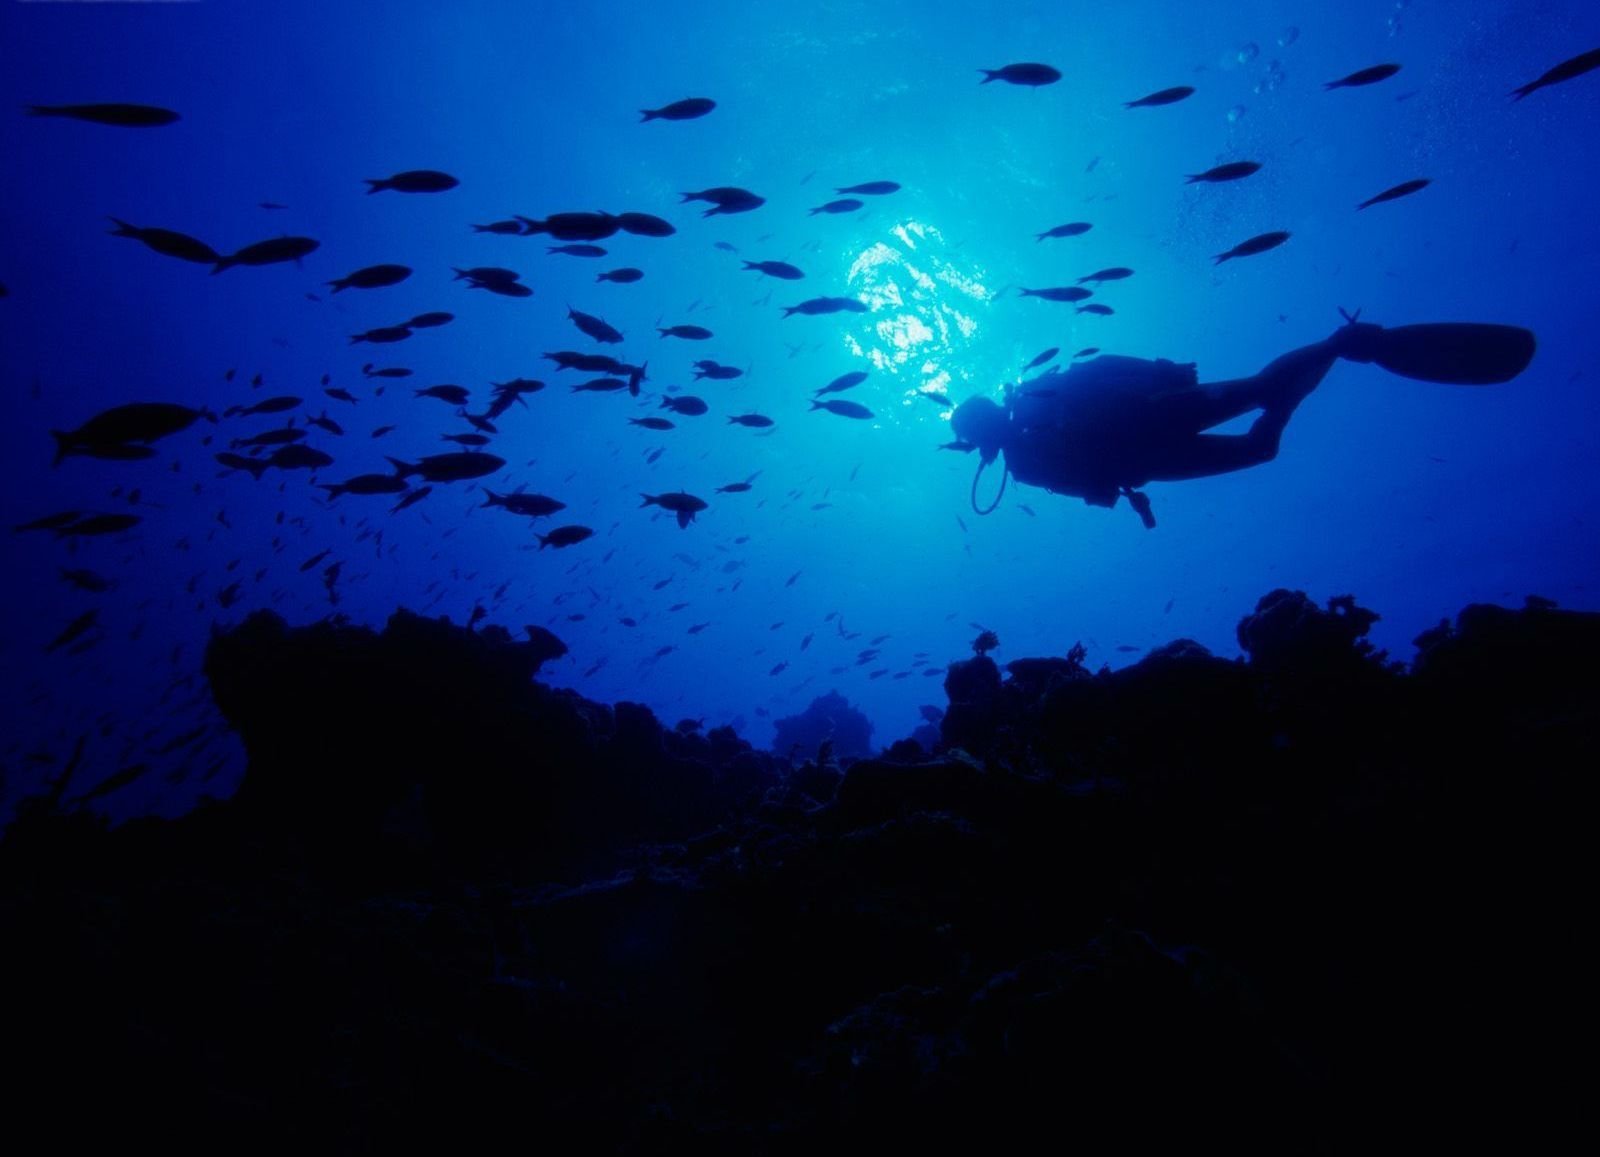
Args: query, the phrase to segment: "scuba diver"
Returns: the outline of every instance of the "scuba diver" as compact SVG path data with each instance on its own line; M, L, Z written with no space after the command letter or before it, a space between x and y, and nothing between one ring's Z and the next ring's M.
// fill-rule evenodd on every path
M1194 365L1105 355L1007 387L1003 405L981 396L961 403L951 418L957 449L979 451L980 463L971 488L974 512L991 513L1003 496L1007 477L1109 509L1125 496L1148 529L1156 525L1149 501L1139 489L1151 482L1179 481L1227 473L1268 462L1278 454L1281 436L1293 413L1339 359L1374 364L1411 379L1469 385L1500 383L1518 376L1532 359L1536 340L1530 331L1518 327L1470 323L1444 323L1385 328L1340 311L1347 323L1326 340L1282 355L1252 377L1200 384ZM993 504L979 508L976 488L984 471L1003 451L1005 475ZM1205 431L1253 411L1261 411L1246 433L1225 436Z

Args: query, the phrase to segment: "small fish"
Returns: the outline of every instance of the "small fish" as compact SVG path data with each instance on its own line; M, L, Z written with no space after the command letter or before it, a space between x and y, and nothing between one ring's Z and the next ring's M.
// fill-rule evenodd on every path
M1419 191L1431 183L1431 179L1413 179L1392 187L1357 205L1358 211L1373 205L1395 200Z
M1098 284L1108 281L1121 280L1133 276L1134 270L1123 267L1114 267L1104 269L1078 279L1079 285L1090 281Z
M99 612L96 608L85 612L74 619L67 626L45 649L45 653L50 653L75 641L95 626Z
M403 367L387 367L374 369L372 362L362 366L364 376L393 379L397 379L412 376L413 371Z
M364 180L369 186L368 195L387 190L409 193L432 193L446 191L459 185L458 179L443 172L426 169L405 171L386 178Z
M419 475L427 482L447 482L469 480L495 473L506 465L505 460L491 454L475 452L452 452L422 458L416 463L410 463L392 458L388 459L400 477Z
M62 578L76 588L93 593L103 593L112 589L113 584L108 580L90 570L84 569L70 569L62 568L59 573Z
M705 116L716 107L716 102L708 98L694 97L675 101L656 109L640 110L641 123L657 119L676 121L695 119Z
M1574 57L1550 69L1534 81L1512 91L1511 95L1515 100L1519 101L1537 90L1572 79L1600 67L1600 47Z
M308 424L316 426L328 433L337 436L342 436L344 431L337 423L328 417L325 411L321 416L313 417L308 416L305 420Z
M851 389L865 381L868 376L868 371L856 371L840 376L816 391L814 396L820 396L825 394L842 392Z
M708 405L701 399L691 395L682 395L677 397L667 396L662 398L661 406L685 416L699 416L708 412Z
M29 114L36 117L61 117L116 127L158 127L173 123L181 118L177 112L159 107L128 103L98 103L69 105L29 105Z
M304 402L302 398L290 396L282 396L267 399L247 407L231 406L223 411L223 417L248 416L257 414L282 412L296 408Z
M662 218L649 214L637 212L625 212L616 216L615 220L621 230L634 235L653 237L664 237L674 235L676 231L674 225Z
M1031 289L1019 287L1020 296L1037 298L1048 301L1070 303L1084 300L1093 295L1091 291L1077 287L1049 287L1041 289Z
M326 282L333 287L333 292L337 293L347 288L369 289L391 286L407 279L413 271L407 266L395 264L380 264L360 269L344 277Z
M898 183L891 181L873 181L840 188L836 188L835 192L841 195L865 195L878 196L891 194L898 191L901 187Z
M111 231L111 235L138 240L156 253L202 264L214 264L222 259L212 247L197 239L176 231L159 228L134 226L115 217L111 217L117 228Z
M546 535L536 535L540 543L541 552L545 547L565 548L590 538L594 533L592 529L579 525L568 525L556 528Z
M265 210L284 210L289 207L279 203L268 201L258 202L258 207Z
M1339 88L1364 86L1380 82L1393 76L1401 70L1401 65L1393 63L1385 63L1357 71L1335 81L1324 83L1325 91Z
M485 489L486 498L483 507L500 507L512 514L532 518L548 516L566 508L566 504L545 495L517 493L501 495Z
M1036 356L1023 367L1024 372L1047 363L1059 353L1059 347L1050 347Z
M471 228L474 232L498 235L519 235L523 233L523 223L515 218L493 222L485 225L472 224Z
M92 537L117 533L129 529L143 521L139 516L127 514L102 514L87 516L64 525L50 527L59 538L76 537Z
M948 395L939 391L923 390L917 395L931 401L945 409L954 409L955 405Z
M598 257L605 256L607 252L604 248L591 244L565 244L563 245L547 247L547 252L554 254L559 254L583 257Z
M712 360L701 360L694 363L694 380L699 380L707 378L713 380L732 380L743 375L743 370L736 367L722 365Z
M838 214L852 212L863 207L864 203L859 200L851 198L841 198L826 203L809 210L809 215L826 214Z
M323 390L325 395L336 400L344 401L350 404L359 404L357 398L346 390L339 387L332 387ZM380 386L378 393L383 392Z
M832 400L822 401L812 400L810 410L824 409L839 416L854 419L871 419L874 415L869 409L857 403L846 400Z
M1198 174L1189 175L1186 183L1208 182L1213 183L1237 180L1252 175L1261 169L1261 164L1249 161L1240 161L1222 164Z
M612 377L600 377L571 387L572 392L615 392L628 388L628 383L623 379Z
M297 262L320 247L319 241L305 237L280 237L246 246L231 255L219 258L211 270L213 275L237 265L259 266L290 261Z
M1100 352L1099 347L1086 347L1073 355L1074 360L1092 356Z
M729 424L737 424L751 428L767 428L775 425L774 420L758 413L748 413L729 417Z
M404 325L411 328L435 328L449 323L454 320L454 314L442 311L432 311L417 315Z
M318 487L328 491L330 500L335 499L344 494L371 495L401 493L408 489L408 485L403 478L392 474L366 474L356 476L342 483L322 484Z
M379 438L396 429L396 425L382 425L372 430L371 435L372 438Z
M660 337L674 337L687 340L706 340L713 337L712 331L703 327L692 325L677 325L669 327L657 327Z
M595 280L623 284L629 284L641 280L644 275L642 271L636 268L625 267L598 274Z
M630 418L628 422L651 430L658 431L670 430L675 428L675 424L669 420L657 417L647 417L643 418Z
M698 513L707 509L709 504L696 496L681 491L664 493L659 495L642 494L643 501L640 507L658 506L675 514L679 528L687 528Z
M1231 259L1259 254L1280 246L1290 238L1291 234L1285 231L1275 231L1256 236L1243 242L1226 252L1215 256L1214 263L1219 264Z
M745 270L754 270L764 275L786 280L796 280L803 279L805 275L800 269L793 265L782 261L762 261L758 262L744 261L743 266Z
M747 212L757 208L765 203L765 199L746 190L736 187L715 187L710 189L679 194L684 202L699 201L709 202L714 206L702 214L703 218L714 215Z
M1133 101L1123 103L1126 109L1142 107L1155 107L1169 105L1184 100L1195 92L1195 88L1188 86L1178 86L1159 91Z
M441 435L441 440L450 441L459 445L471 447L481 447L489 444L491 440L487 435L473 433L451 434Z
M868 313L868 306L857 298L839 297L819 297L810 299L792 307L783 307L782 316L786 318L795 313L810 316L815 316L843 312Z
M1077 313L1087 313L1102 316L1110 316L1114 314L1112 307L1097 303L1090 304L1081 306L1076 309Z
M950 450L965 453L969 453L977 448L975 444L965 441L958 440L939 445L938 449L943 450Z
M443 384L413 391L416 396L433 398L444 401L452 405L463 406L468 402L469 392L465 387L453 384Z
M727 241L719 240L713 243L713 247L726 252L736 253L739 251L737 247Z
M432 491L432 486L424 486L408 493L391 509L390 514L396 513L426 498Z
M997 80L1016 85L1036 87L1054 83L1060 80L1062 75L1058 70L1046 64L1031 62L1024 62L1005 65L998 69L978 69L984 76L984 80L980 81L981 86Z

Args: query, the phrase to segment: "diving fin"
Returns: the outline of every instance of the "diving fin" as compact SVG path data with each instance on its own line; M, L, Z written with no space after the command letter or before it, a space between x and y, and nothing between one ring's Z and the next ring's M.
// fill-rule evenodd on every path
M1466 385L1480 385L1506 382L1518 376L1530 363L1536 348L1535 334L1525 328L1487 323L1433 323L1384 328L1373 338L1371 361L1393 373L1417 380Z

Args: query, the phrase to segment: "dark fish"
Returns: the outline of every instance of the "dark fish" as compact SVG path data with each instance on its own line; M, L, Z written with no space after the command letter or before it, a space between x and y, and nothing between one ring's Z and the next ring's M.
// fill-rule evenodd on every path
M1361 210L1373 205L1398 199L1416 192L1426 187L1431 183L1431 179L1413 179L1390 188L1359 204L1356 209Z
M675 101L659 108L641 110L641 123L656 119L679 121L699 118L707 114L716 107L716 102L708 98L694 97Z
M394 326L378 327L350 337L351 344L365 342L381 344L392 343L407 339L412 336L412 332L408 325L396 325Z
M112 589L113 585L110 581L90 570L84 569L70 569L62 568L59 573L62 578L76 588L93 593L104 593Z
M574 310L569 306L568 316L580 331L598 342L605 344L615 344L623 341L623 334L597 316Z
M1016 85L1036 87L1053 83L1061 79L1061 72L1045 63L1023 62L1006 65L996 70L978 69L985 76L980 85L999 80Z
M1261 169L1261 164L1249 161L1237 161L1216 166L1201 173L1187 176L1187 183L1208 182L1216 183L1236 180L1252 175Z
M629 418L630 423L652 430L661 431L675 429L675 424L666 419L655 417L646 417L644 418Z
M694 380L700 380L706 378L713 380L731 380L742 376L743 371L737 367L725 366L710 360L701 360L694 363Z
M673 235L676 231L674 226L664 219L650 214L637 212L624 212L615 218L620 229L634 235L654 237L664 237Z
M901 187L898 183L891 181L874 181L835 189L836 193L843 195L853 194L878 196L891 194L898 191Z
M573 351L559 351L555 353L545 353L544 357L557 363L558 370L574 369L583 372L595 372L621 374L629 372L631 367L608 355L584 353Z
M1401 70L1401 65L1393 63L1386 63L1357 71L1333 82L1324 82L1325 90L1347 87L1355 87L1369 85L1390 78Z
M404 324L411 328L433 328L447 324L454 320L454 315L444 311L431 311L417 315Z
M396 264L380 264L360 269L345 277L328 282L336 293L347 288L367 289L391 286L405 280L413 273L409 267Z
M686 528L694 519L697 513L707 509L707 503L696 496L683 492L670 492L657 495L642 494L643 501L640 507L659 506L675 514L679 528Z
M455 274L455 280L465 279L473 282L480 286L512 284L519 280L520 276L516 271L501 267L475 267L464 269L452 267Z
M1151 107L1169 105L1181 101L1194 93L1195 89L1189 86L1179 86L1159 91L1133 101L1125 102L1124 108Z
M392 458L388 459L400 477L419 475L427 482L440 483L473 479L495 473L506 465L505 460L491 454L467 452L453 452L421 458L417 463L409 463Z
M1041 241L1048 238L1061 238L1081 235L1089 231L1092 227L1092 223L1082 222L1073 222L1054 227L1036 235L1036 241Z
M483 507L500 507L513 514L533 518L548 516L566 508L564 503L544 495L516 493L502 495L485 489L486 498Z
M321 416L305 418L308 424L316 426L328 433L337 436L342 436L344 432L342 428L324 412Z
M104 460L121 461L147 460L156 456L156 450L152 447L144 445L104 444L97 444L79 448L72 452L78 455Z
M1091 291L1076 287L1050 287L1036 290L1019 287L1020 295L1026 297L1030 296L1053 302L1075 302L1084 300L1093 295Z
M572 392L617 392L628 388L628 382L624 379L613 377L602 377L572 386Z
M193 237L171 230L135 226L111 216L117 228L109 232L114 236L127 237L138 240L157 253L197 263L213 264L221 260L220 256L207 244Z
M481 288L492 294L520 299L531 298L535 294L531 287L516 282L504 283L495 283L473 282L469 288Z
M851 212L863 207L864 202L851 198L843 198L834 200L813 208L809 210L809 215L816 215L821 213L836 214Z
M736 187L714 187L703 191L679 194L684 202L703 201L712 203L713 207L702 214L703 218L720 214L728 214L751 211L765 203L765 199L746 190Z
M1600 47L1570 59L1550 69L1534 81L1512 91L1511 96L1516 100L1520 100L1537 90L1578 77L1600 66Z
M628 284L641 280L644 272L634 267L624 267L598 274L595 280L615 283Z
M229 452L224 451L214 455L215 460L223 466L230 469L245 470L258 480L270 464L267 460L247 457Z
M516 215L525 227L526 235L547 234L560 241L596 241L612 236L621 228L620 218L605 212L569 212L553 214L543 220Z
M283 412L298 407L303 401L301 397L281 396L267 399L247 407L233 406L224 410L223 417L246 416L257 414Z
M515 219L508 219L490 223L486 225L472 224L471 228L475 232L499 235L521 235L524 231L524 226L522 221Z
M306 436L306 431L292 426L286 426L263 432L248 438L235 439L229 444L235 448L280 445L301 440Z
M128 514L101 514L86 517L67 525L52 528L59 537L74 537L97 536L116 533L129 529L142 521L139 516Z
M364 376L397 379L412 376L413 371L408 368L400 367L389 367L374 369L372 362L363 366Z
M329 397L352 404L358 404L357 398L344 389L337 387L324 389L324 394ZM376 392L382 394L382 389L380 386Z
M798 268L789 263L778 261L763 261L759 262L743 261L744 269L757 271L765 275L785 280L798 280L804 278L804 273Z
M865 407L857 403L846 400L834 400L822 401L812 400L810 410L824 409L839 416L855 419L869 419L873 417L873 413Z
M689 340L706 340L714 337L713 332L705 328L693 325L677 325L669 327L657 327L660 337L674 337Z
M313 239L302 237L279 237L247 246L231 255L218 259L211 273L216 274L236 265L259 266L288 261L299 262L302 258L320 247L320 243Z
M867 371L855 371L839 377L815 392L814 396L820 396L824 394L842 392L861 384L869 376Z
M62 117L116 127L157 127L173 123L180 119L179 114L169 109L130 103L95 103L87 104L50 106L44 105L28 105L30 115L38 117Z
M930 390L919 391L919 396L931 401L946 409L953 409L955 405L946 393Z
M748 481L742 481L729 484L716 488L716 493L741 493L750 491L753 485Z
M737 424L752 428L759 428L772 427L775 423L773 419L757 413L749 413L729 417L730 424Z
M402 172L387 178L366 180L369 195L384 190L391 190L408 193L431 193L445 191L459 186L459 181L449 174L432 170L413 170Z
M1076 313L1087 313L1102 316L1110 316L1114 314L1112 307L1097 303L1093 303L1077 307Z
M325 549L305 560L299 567L299 572L304 573L314 568L331 553L331 549Z
M1216 255L1214 259L1215 265L1231 259L1259 254L1280 246L1290 238L1291 233L1282 231L1275 231L1256 236L1241 243L1223 254Z
M728 242L720 240L713 243L713 247L720 250L733 253L737 253L739 248Z
M1024 371L1035 368L1048 362L1059 352L1059 347L1050 347L1039 354L1023 367Z
M71 454L108 457L118 457L118 449L130 443L150 443L182 431L202 417L215 424L217 417L209 411L170 403L135 402L115 407L94 416L72 432L50 431L57 444L55 464ZM148 457L143 452L128 457Z
M1109 281L1125 279L1133 275L1134 270L1123 267L1114 267L1104 269L1078 279L1079 284L1093 282L1097 284Z
M805 301L794 307L784 307L782 316L786 318L792 314L798 313L804 315L813 316L844 312L868 313L867 305L856 298L838 297L819 297Z
M563 245L547 247L547 252L554 254L559 254L583 257L598 257L605 256L607 251L600 246L589 244L565 244Z
M366 474L353 477L343 483L323 484L318 487L327 490L331 501L346 493L361 495L390 494L404 492L409 487L404 478L391 474Z
M406 494L390 511L391 514L397 513L427 497L432 491L432 486L423 486Z
M964 453L968 453L976 449L976 444L958 440L943 444L937 448L943 450L950 450Z
M267 201L258 202L258 207L265 210L283 210L289 207L279 203Z
M1072 356L1074 359L1078 359L1092 356L1100 352L1099 347L1085 347Z
M307 445L292 444L278 447L266 460L268 465L282 470L303 469L319 469L333 464L332 456Z
M546 535L535 535L539 539L541 552L545 547L565 548L585 540L593 535L594 531L587 527L579 525L569 525L556 528Z
M45 516L27 523L17 525L13 527L13 532L21 532L51 530L59 530L64 527L79 521L81 513L77 511L65 511L56 514Z
M708 412L708 405L701 399L691 395L676 396L666 396L662 398L662 408L666 408L685 416L699 416Z
M498 430L486 416L474 415L461 408L456 414L466 420L478 430L490 434L497 434Z
M394 424L378 426L372 430L370 436L375 439L383 436L397 428Z

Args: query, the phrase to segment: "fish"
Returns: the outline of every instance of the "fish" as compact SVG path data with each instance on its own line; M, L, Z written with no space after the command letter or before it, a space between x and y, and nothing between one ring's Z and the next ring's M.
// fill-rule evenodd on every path
M1020 296L1027 297L1033 297L1052 302L1076 302L1084 300L1091 296L1093 292L1077 287L1049 287L1041 289L1031 289L1019 287Z
M675 514L677 523L680 528L687 528L698 513L707 509L708 505L705 501L691 494L682 491L665 493L657 495L641 494L643 501L640 507L658 506Z
M454 320L454 315L444 311L429 311L415 316L404 324L410 328L433 328L447 324Z
M465 387L453 384L442 384L413 391L414 395L420 397L429 397L444 401L452 405L463 406L468 402L469 392Z
M611 346L622 340L622 333L618 330L593 314L586 314L568 305L566 315L587 337Z
M793 307L782 307L783 311L782 316L786 318L791 315L797 313L808 316L815 316L843 312L868 313L868 306L857 298L839 297L819 297L807 300Z
M976 444L965 441L958 440L939 445L938 449L943 450L950 450L965 453L969 453L976 449Z
M697 192L680 193L683 202L704 201L711 203L713 207L705 211L701 216L706 217L714 215L747 212L759 207L765 203L765 199L744 189L736 187L715 187Z
M1102 316L1110 316L1114 314L1112 307L1097 303L1092 303L1077 308L1075 312L1080 313L1087 313Z
M109 217L118 226L109 234L138 240L157 253L201 264L214 264L221 259L219 254L206 243L188 235L168 229L135 226L114 217Z
M51 528L59 538L76 537L94 537L121 532L139 524L142 520L139 516L128 514L100 514L87 516L68 524Z
M602 240L615 234L621 227L620 218L605 212L567 212L554 214L541 220L517 215L517 219L523 223L526 235L547 234L561 241L591 241Z
M359 334L351 335L350 339L351 345L364 342L379 344L392 343L408 339L412 336L412 332L408 325L397 325L374 328Z
M1161 90L1133 101L1125 102L1123 106L1127 109L1142 107L1155 107L1169 105L1184 100L1195 92L1195 88L1188 86L1179 86Z
M512 514L526 517L535 518L548 516L566 508L566 504L545 495L520 493L498 494L485 488L486 501L481 506L503 508Z
M15 525L13 529L13 533L47 530L57 530L78 521L82 516L78 510L61 512L36 519L27 523Z
M998 80L1015 85L1036 87L1054 83L1060 80L1062 75L1057 69L1046 64L1031 62L1022 62L1006 65L997 69L978 69L984 76L980 86Z
M1059 347L1050 347L1036 356L1022 368L1024 371L1035 368L1048 362L1059 353Z
M1361 203L1356 206L1358 211L1373 205L1398 199L1417 192L1431 184L1431 179L1412 179L1390 188Z
M1078 279L1078 283L1093 282L1097 284L1109 281L1126 279L1134 274L1134 270L1123 267L1114 267L1103 269Z
M658 334L662 337L674 337L687 340L707 340L714 336L712 331L703 327L692 325L676 325L669 327L658 327Z
M59 572L62 579L78 589L94 593L104 593L113 588L113 583L89 569L73 569L61 568Z
M459 445L473 447L481 447L489 444L491 440L487 435L473 433L464 434L449 434L441 435L441 440L450 441Z
M28 105L30 116L67 118L114 127L159 127L174 123L182 118L177 112L161 107L130 103L93 103L65 105Z
M891 194L900 190L901 186L896 182L884 180L879 180L834 189L839 195L865 195L878 196Z
M841 392L851 389L865 381L868 376L868 371L856 371L840 376L815 392L814 396L820 396L824 394Z
M737 424L751 428L763 428L775 426L774 420L758 413L749 413L729 417L729 424Z
M1036 235L1036 241L1041 241L1048 238L1060 238L1078 236L1087 232L1092 228L1092 224L1087 222L1072 222L1053 227Z
M408 484L403 478L393 474L364 474L353 477L342 483L320 484L319 488L328 491L330 500L335 499L346 493L362 495L390 494L403 492L408 489Z
M220 464L228 469L245 470L258 480L270 464L266 459L251 458L225 451L214 454L214 459Z
M1200 173L1187 176L1187 183L1209 182L1214 183L1231 181L1245 178L1259 171L1263 167L1260 163L1249 161L1237 161L1219 165Z
M322 415L314 417L307 416L306 420L308 424L314 425L328 433L337 436L342 436L344 431L337 423L328 417L325 411Z
M591 258L605 256L607 252L603 247L591 244L566 244L546 247L549 253Z
M326 453L309 446L298 444L282 445L266 459L267 464L282 470L301 469L319 469L333 464L333 458Z
M933 402L942 408L949 409L956 408L953 400L946 394L938 391L928 390L919 391L918 396Z
M412 376L414 371L403 367L386 367L377 369L373 369L373 363L368 363L362 367L364 376L392 379L402 378Z
M653 237L663 237L675 235L676 229L665 219L650 214L638 212L625 212L616 216L615 220L621 230L634 235Z
M126 444L133 443L147 444L183 431L202 418L214 424L217 416L204 408L197 409L173 403L136 402L122 405L102 412L71 431L50 431L56 442L55 466L73 454L102 457L121 457L123 449L134 450L125 457L132 458L151 456Z
M656 109L640 109L641 123L659 119L673 121L696 119L704 116L715 109L717 103L712 99L701 97L692 97L675 101Z
M855 419L870 419L874 416L872 412L864 406L848 400L830 400L824 401L812 400L810 407L813 410L823 409L839 416Z
M1240 243L1228 251L1215 256L1214 263L1219 264L1231 259L1259 254L1280 246L1290 238L1291 234L1285 231L1276 231L1259 235Z
M458 179L441 171L423 169L405 171L386 178L364 180L369 186L368 195L387 190L409 193L435 193L453 189L460 184Z
M742 376L744 371L736 367L722 365L712 360L695 361L693 377L696 381L706 378L713 380L731 380Z
M390 511L392 515L426 498L432 491L432 486L424 486L407 493Z
M559 549L570 546L590 538L594 533L593 529L580 525L569 525L556 528L546 535L536 535L540 543L541 552L547 546Z
M752 482L747 480L728 484L716 488L716 493L742 493L750 491L753 487Z
M520 280L520 274L513 270L502 267L475 267L464 269L457 267L452 267L455 276L454 280L467 280L476 283L478 287L496 284L512 284Z
M1600 47L1574 57L1550 69L1535 80L1514 90L1509 95L1518 102L1537 90L1573 79L1595 69L1600 66Z
M571 387L572 392L613 392L628 389L628 383L623 379L612 377L600 377Z
M642 271L636 268L624 267L598 274L596 278L597 282L609 282L623 284L634 283L642 279L644 275Z
M391 286L407 279L413 271L407 266L395 264L380 264L359 269L349 275L327 282L336 294L346 288L370 289Z
M793 265L782 261L762 261L756 262L742 261L744 270L754 270L764 275L786 280L796 280L803 279L805 275L800 269Z
M359 404L357 398L346 390L338 387L324 389L324 394L331 398L353 404ZM382 394L382 387L379 387L376 392Z
M1385 63L1357 71L1338 80L1323 83L1326 91L1339 88L1364 86L1380 82L1393 76L1401 70L1401 65L1394 63Z
M299 567L299 572L304 573L314 568L331 553L331 549L325 549L305 560Z
M213 267L212 274L217 274L236 265L258 266L289 261L297 262L320 247L320 243L312 238L286 236L256 243L247 246L231 255L220 258Z
M781 661L770 669L769 676L775 676L781 673L788 668L788 661Z
M1099 347L1086 347L1073 355L1074 360L1092 356L1100 352Z
M519 235L523 233L524 227L522 221L515 219L506 219L483 225L473 223L470 227L474 232L498 235Z
M492 294L511 298L524 299L534 296L532 288L518 282L498 283L474 282L468 288L483 289Z
M222 417L247 416L258 414L282 412L296 408L303 403L303 398L291 396L280 396L267 399L247 407L231 406L224 410Z
M574 351L558 351L542 355L547 359L556 362L558 370L574 369L584 372L595 372L621 374L629 372L631 367L608 355L586 353Z
M373 438L378 438L383 436L397 428L396 425L382 425L373 429L370 435Z
M702 399L691 395L683 395L675 397L667 396L662 398L661 406L685 416L699 416L708 412L708 406Z
M644 418L630 418L628 422L651 430L660 431L675 429L675 424L666 419L657 417L646 417Z
M859 200L851 198L841 198L826 203L809 210L809 215L828 214L839 214L854 211L863 207L864 203Z
M506 461L492 454L469 452L452 452L421 458L417 463L409 463L392 457L388 458L399 477L421 476L425 481L440 483L473 479L495 473L506 465Z

